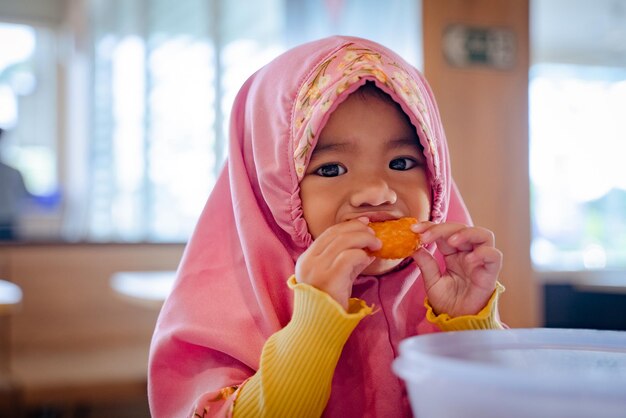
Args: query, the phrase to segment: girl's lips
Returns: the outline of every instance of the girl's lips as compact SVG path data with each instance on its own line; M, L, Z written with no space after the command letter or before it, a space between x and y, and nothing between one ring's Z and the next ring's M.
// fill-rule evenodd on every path
M365 212L361 213L355 214L349 217L348 220L354 219L362 217L367 217L370 222L379 222L398 219L403 216L387 212Z

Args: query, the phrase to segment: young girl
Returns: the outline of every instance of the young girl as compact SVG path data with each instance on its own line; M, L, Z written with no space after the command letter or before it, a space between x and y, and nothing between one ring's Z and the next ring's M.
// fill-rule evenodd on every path
M399 417L412 415L403 384L390 368L401 340L411 336L443 330L500 328L496 300L502 289L497 282L502 257L490 231L473 226L451 177L446 141L432 93L422 75L393 52L371 41L347 37L332 37L293 48L257 72L243 86L233 106L228 161L208 201L180 265L176 284L160 315L151 347L149 382L150 407L154 417L264 416L279 417ZM421 221L411 228L421 235L422 247L405 260L383 260L368 255L382 246L367 223L413 216Z

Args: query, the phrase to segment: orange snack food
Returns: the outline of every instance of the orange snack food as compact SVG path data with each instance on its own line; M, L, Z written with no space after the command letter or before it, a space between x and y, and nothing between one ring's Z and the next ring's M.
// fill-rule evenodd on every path
M412 224L417 223L417 219L408 217L395 220L391 220L379 222L370 222L369 225L375 232L376 236L382 241L383 245L381 249L377 251L368 251L370 255L380 258L387 259L402 259L407 257L420 247L420 236L409 229Z

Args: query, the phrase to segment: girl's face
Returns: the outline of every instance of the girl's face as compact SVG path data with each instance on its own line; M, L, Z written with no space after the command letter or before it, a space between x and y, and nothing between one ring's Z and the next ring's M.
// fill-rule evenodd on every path
M366 215L373 222L409 216L428 221L430 212L430 190L425 159L419 147L419 141L414 128L397 104L376 94L357 91L340 104L330 117L322 131L300 186L304 216L310 233L314 239L329 227L338 223ZM372 275L385 273L398 265L402 260L387 260L377 259L363 273Z

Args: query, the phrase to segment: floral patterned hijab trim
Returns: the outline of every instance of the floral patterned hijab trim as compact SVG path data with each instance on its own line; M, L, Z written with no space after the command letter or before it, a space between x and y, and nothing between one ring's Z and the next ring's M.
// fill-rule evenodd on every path
M413 122L418 124L425 138L419 135L426 154L430 154L434 179L438 177L440 162L432 132L424 119L427 115L427 108L422 94L417 83L401 66L374 50L349 43L321 63L312 73L300 89L295 106L293 130L295 167L298 181L302 180L318 134L326 115L343 93L363 80L368 79L373 80L393 97L401 99L403 107L408 107L409 115Z

